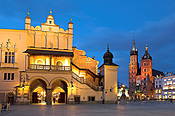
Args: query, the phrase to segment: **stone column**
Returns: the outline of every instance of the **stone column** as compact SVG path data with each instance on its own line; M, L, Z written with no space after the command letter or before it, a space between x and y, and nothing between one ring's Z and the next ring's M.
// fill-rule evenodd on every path
M47 88L46 93L46 104L48 105L52 105L52 93L51 88Z
M52 70L52 56L50 54L50 70Z

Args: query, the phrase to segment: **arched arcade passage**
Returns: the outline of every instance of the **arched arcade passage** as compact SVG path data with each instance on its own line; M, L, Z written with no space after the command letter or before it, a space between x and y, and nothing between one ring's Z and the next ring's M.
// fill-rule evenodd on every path
M67 87L67 83L65 81L57 79L57 80L54 81L51 85L52 99L52 103L54 104L63 103L67 103L67 91L68 93Z
M67 98L68 92L67 87L68 87L67 83L63 80L59 78L60 79L56 79L52 80L49 84L48 81L41 78L35 78L37 79L32 79L30 83L30 98L29 98L31 103L38 104L46 104L50 105L52 104L67 103Z

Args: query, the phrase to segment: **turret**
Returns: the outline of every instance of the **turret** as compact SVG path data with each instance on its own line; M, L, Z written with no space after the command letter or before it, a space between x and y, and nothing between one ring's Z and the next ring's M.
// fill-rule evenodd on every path
M50 9L49 14L47 18L47 22L45 22L49 25L55 25L54 18L52 14L52 9L51 11Z
M103 80L103 103L115 103L116 99L117 99L118 85L117 86L118 78L118 68L119 66L117 64L113 63L113 54L110 52L109 47L107 47L107 51L105 53L103 57L104 61L104 64L101 66L100 66L99 70L100 68L100 74L104 76L102 80Z
M145 53L143 57L141 58L144 59L148 59L152 60L152 58L149 53L148 51L148 47L146 45L145 49Z
M68 27L69 33L73 34L73 25L72 18L71 18L68 24Z
M152 77L152 58L149 53L148 51L148 47L145 47L145 52L142 58L141 63L141 74L144 78L148 77Z
M25 19L25 28L26 30L30 30L31 28L31 19L29 15L31 14L29 13L31 12L27 11L27 15Z
M113 54L109 51L109 47L108 45L107 50L104 55L103 57L104 61L104 64L108 64L109 65L113 63Z

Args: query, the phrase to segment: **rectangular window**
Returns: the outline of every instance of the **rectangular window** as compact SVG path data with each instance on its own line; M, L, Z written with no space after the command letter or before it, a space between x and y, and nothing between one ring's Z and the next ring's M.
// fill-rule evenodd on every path
M5 52L5 63L15 63L15 53L13 52Z
M11 63L11 55L9 55L8 58L8 63Z
M4 80L14 80L15 76L15 74L13 73L4 73Z
M12 79L11 78L11 74L9 72L8 74L8 80Z
M4 73L4 80L7 80L7 73Z
M5 52L5 63L8 63L8 52Z
M14 73L11 73L11 80L14 80Z

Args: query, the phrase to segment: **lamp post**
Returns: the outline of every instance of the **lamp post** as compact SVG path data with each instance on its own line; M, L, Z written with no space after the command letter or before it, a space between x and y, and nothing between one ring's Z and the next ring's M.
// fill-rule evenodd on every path
M24 105L24 90L25 86L26 85L22 84L22 99L23 97L22 101Z

